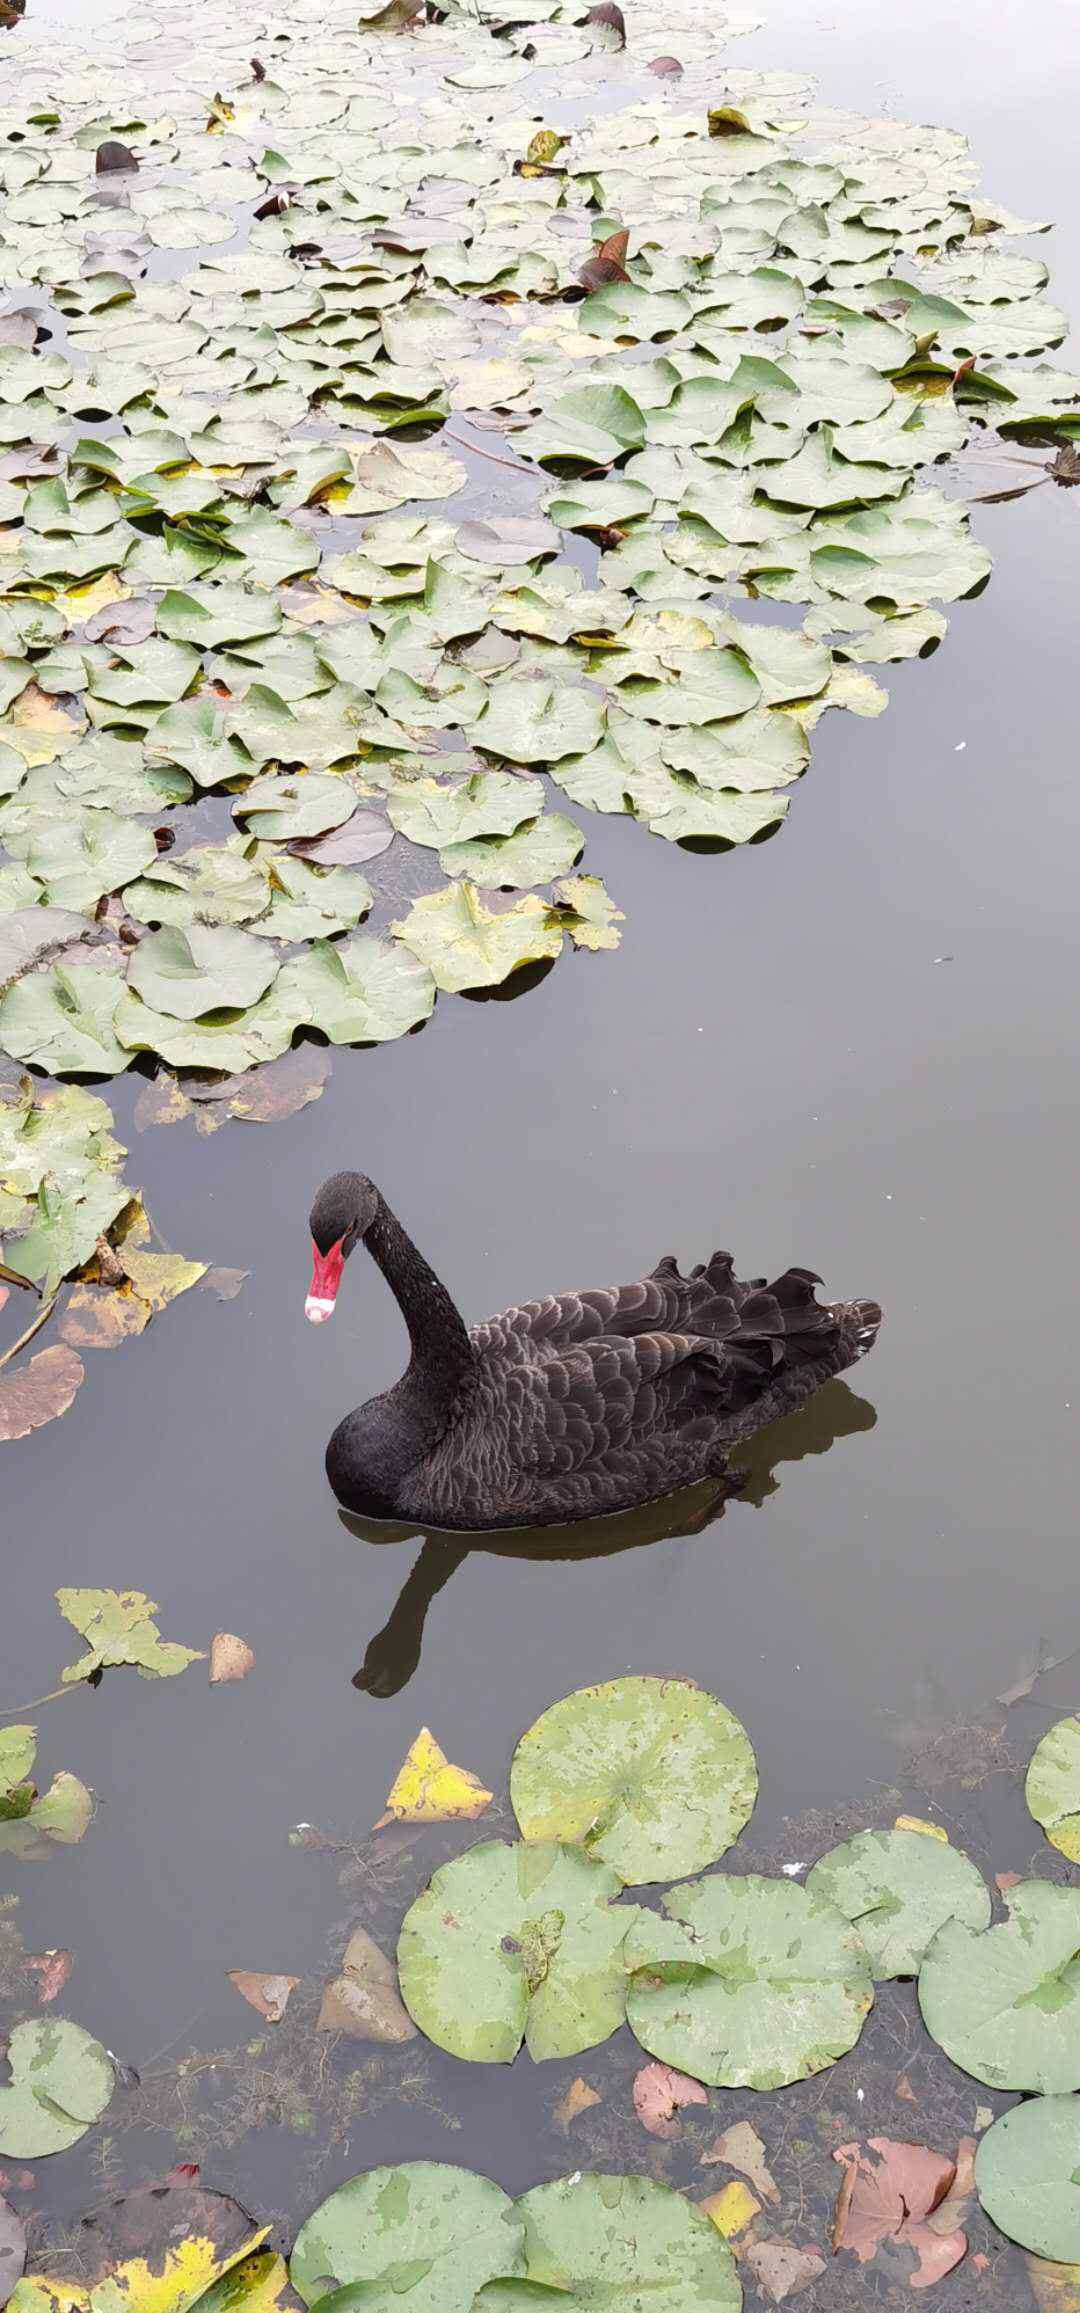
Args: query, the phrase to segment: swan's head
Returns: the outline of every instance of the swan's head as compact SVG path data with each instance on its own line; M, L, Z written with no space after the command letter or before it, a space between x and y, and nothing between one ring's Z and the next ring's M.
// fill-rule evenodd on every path
M313 1272L304 1312L312 1323L324 1322L332 1316L345 1262L357 1242L365 1236L376 1214L379 1194L366 1175L344 1171L329 1177L320 1187L310 1212L313 1264Z

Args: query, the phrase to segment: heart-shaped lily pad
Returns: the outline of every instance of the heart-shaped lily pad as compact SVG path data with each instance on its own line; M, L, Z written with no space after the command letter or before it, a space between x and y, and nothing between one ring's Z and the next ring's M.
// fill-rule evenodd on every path
M991 1896L976 1865L946 1842L915 1830L865 1830L822 1857L806 1875L807 1891L835 1905L853 1923L865 1944L876 1981L917 1974L930 1941L947 1919L957 1918L975 1932L988 1927L991 1916Z
M646 2177L579 2173L534 2188L515 2204L516 2215L524 2222L525 2280L495 2280L477 2297L475 2313L554 2313L599 2307L610 2313L692 2313L693 2308L710 2308L712 2313L740 2313L742 2290L732 2252L711 2219L666 2185Z
M222 1009L244 1009L264 996L278 974L279 959L266 945L233 926L208 926L195 920L187 929L172 924L145 935L132 955L128 967L128 982L145 1004L177 1020L190 1021Z
M290 2280L308 2305L348 2290L341 2312L362 2303L366 2313L395 2313L407 2295L411 2313L470 2313L478 2290L495 2275L514 2275L523 2272L522 2224L512 2201L494 2182L465 2169L436 2162L416 2162L372 2169L339 2187L301 2227L290 2260Z
M919 2003L927 2030L959 2067L992 2087L1055 2094L1080 2086L1080 1890L1029 1879L1007 1890L1008 1919L979 1933L954 1918L942 1927L929 1947L918 1980Z
M104 2048L83 2028L63 2018L23 2021L11 2032L7 2053L11 2084L0 2087L0 2156L29 2161L71 2147L104 2112L113 2092L115 2073Z

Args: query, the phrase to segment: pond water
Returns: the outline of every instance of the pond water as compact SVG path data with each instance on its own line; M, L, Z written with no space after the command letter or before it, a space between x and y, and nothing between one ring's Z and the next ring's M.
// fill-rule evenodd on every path
M98 1366L64 1420L7 1454L1 1692L13 1708L53 1687L69 1648L51 1596L60 1584L138 1585L160 1601L163 1633L202 1646L218 1628L243 1633L258 1659L245 1685L207 1690L202 1670L156 1685L119 1673L40 1712L40 1765L76 1767L101 1800L83 1845L12 1875L26 1949L65 1944L76 1953L69 2009L148 2082L190 2051L236 2051L257 2034L225 1971L252 1967L318 1978L357 1916L386 1929L452 1840L428 1833L375 1890L350 1851L289 1841L297 1823L361 1844L421 1723L501 1796L516 1736L556 1695L627 1670L688 1675L721 1696L751 1731L762 1775L753 1851L807 1861L797 1818L892 1820L891 1793L946 1822L992 1872L1046 1867L1016 1772L1049 1715L1080 1697L1065 1669L1010 1712L992 1706L1039 1653L1080 1647L1076 1562L1077 855L1080 831L1072 704L1080 590L1076 495L1051 486L973 517L995 560L986 594L951 608L947 639L931 660L884 670L891 704L876 723L831 715L815 738L813 768L779 837L722 857L690 856L613 817L591 824L589 861L627 912L619 954L571 959L510 1000L447 1002L424 1034L375 1051L337 1052L323 1098L272 1130L136 1132L131 1080L106 1088L169 1243L251 1273L239 1299L219 1307L199 1293ZM322 1448L338 1417L399 1370L405 1334L374 1268L352 1264L333 1326L305 1326L309 1201L322 1176L344 1164L370 1171L471 1318L551 1288L635 1276L670 1249L685 1263L730 1245L744 1274L809 1263L832 1294L878 1296L886 1321L871 1360L747 1450L748 1488L700 1531L670 1534L661 1512L566 1557L349 1528L323 1483ZM600 2060L469 2071L448 2057L375 2057L360 2047L334 2061L367 2084L349 2117L272 2126L256 2096L222 2145L212 2116L260 2066L197 2074L111 2132L103 2173L125 2183L181 2153L290 2231L320 2192L372 2160L463 2159L517 2191L629 2136L559 2138L550 2109L576 2071L600 2079ZM771 0L769 26L738 45L737 63L814 72L830 102L957 126L971 138L987 191L1018 211L1053 218L1051 295L1080 310L1075 125L1077 30L1054 0L966 15L843 0L823 15ZM887 2054L889 2002L838 2074L808 2087L840 2115ZM36 2196L66 2220L101 2182L87 2146L43 2165ZM989 2301L968 2267L938 2292L943 2307ZM986 2095L950 2071L958 2126ZM18 70L18 40L0 52L0 76ZM871 2115L904 2134L906 2106ZM719 2107L766 2118L748 2095Z

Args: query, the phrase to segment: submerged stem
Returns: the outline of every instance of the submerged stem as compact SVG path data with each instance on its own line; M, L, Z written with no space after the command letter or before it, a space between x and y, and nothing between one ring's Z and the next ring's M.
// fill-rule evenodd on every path
M56 1305L58 1294L54 1293L48 1302L41 1307L32 1323L23 1333L0 1357L0 1369L10 1362L31 1340L47 1321Z

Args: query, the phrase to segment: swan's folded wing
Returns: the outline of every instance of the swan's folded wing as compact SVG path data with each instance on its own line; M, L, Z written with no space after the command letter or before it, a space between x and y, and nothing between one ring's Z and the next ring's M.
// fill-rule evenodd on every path
M814 1286L821 1281L809 1270L791 1268L770 1285L763 1279L740 1280L734 1277L732 1256L719 1251L685 1278L671 1255L664 1256L648 1276L631 1284L552 1295L502 1312L473 1329L472 1339L480 1354L512 1363L559 1348L614 1337L634 1340L645 1335L691 1335L711 1343L738 1343L741 1349L763 1340L798 1339L805 1345L807 1336L835 1331L835 1312L815 1300Z
M737 1374L716 1345L700 1337L657 1333L632 1337L604 1336L540 1356L521 1371L507 1401L511 1463L527 1478L560 1477L605 1465L609 1457L700 1425L707 1434L723 1414L731 1390L737 1386Z

